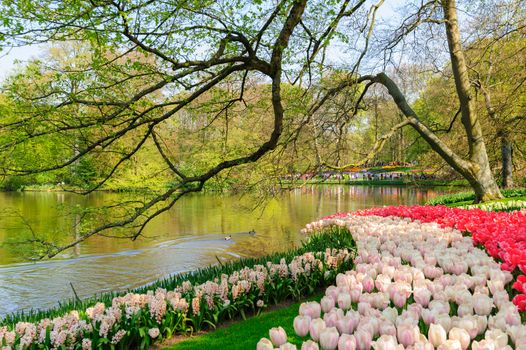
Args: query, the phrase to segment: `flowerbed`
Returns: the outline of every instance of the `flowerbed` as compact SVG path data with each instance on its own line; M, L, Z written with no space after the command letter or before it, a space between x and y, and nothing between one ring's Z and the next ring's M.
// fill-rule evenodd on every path
M377 208L354 212L353 215L397 216L425 222L436 222L442 227L454 228L462 232L469 232L472 237L474 244L483 246L489 254L500 262L502 270L511 271L517 277L526 274L526 211L502 212L488 212L478 209L467 210L442 206L402 206ZM526 311L526 284L526 277L519 277L514 287L519 294L515 296L514 301L521 311ZM347 217L350 213L341 213L325 218L338 217Z
M477 210L470 219L467 213L442 207L403 207L374 209L358 212L358 215L338 214L307 226L307 231L314 231L329 225L336 225L348 227L359 248L355 269L338 275L334 286L329 287L320 303L308 303L300 305L299 314L294 321L294 330L305 339L300 349L360 349L445 349L466 350L489 349L493 350L526 349L526 328L516 305L510 301L509 287L514 278L511 272L502 269L485 251L474 246L472 238L464 236L454 225L464 231L468 228L473 229L478 216L478 227L484 223L480 216L487 213ZM270 339L261 339L256 349L296 349L296 345L287 343L287 336L280 327L269 330ZM520 228L524 213L505 221ZM499 214L488 223L494 225L504 220ZM489 239L481 230L477 236ZM395 214L406 219L390 216ZM525 280L519 277L519 284Z
M208 269L189 274L189 278L170 290L160 288L113 297L108 304L99 302L83 310L72 310L58 317L42 319L34 322L16 321L0 327L0 348L5 349L117 349L146 348L154 341L169 337L176 332L193 332L204 326L213 327L221 320L240 316L245 317L246 312L258 312L268 304L311 294L319 287L333 283L338 272L351 268L354 244L350 235L340 228L327 230L313 237L301 248L291 253L278 254L262 259L244 260L251 265L234 270L239 262L217 267L212 270L224 272L211 277ZM204 282L202 276L210 277ZM317 248L310 251L303 251L310 248Z

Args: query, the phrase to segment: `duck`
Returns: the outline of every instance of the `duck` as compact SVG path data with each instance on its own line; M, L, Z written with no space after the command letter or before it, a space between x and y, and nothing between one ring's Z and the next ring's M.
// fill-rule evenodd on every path
M225 236L224 239L225 240L231 240L231 235L227 235L229 236Z

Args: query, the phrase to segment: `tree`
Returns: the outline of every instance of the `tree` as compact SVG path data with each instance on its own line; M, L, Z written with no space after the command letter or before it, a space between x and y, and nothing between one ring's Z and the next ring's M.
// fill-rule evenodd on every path
M32 241L50 257L94 235L113 229L125 237L137 238L147 223L155 216L167 210L183 195L201 190L206 182L223 172L241 165L257 161L277 147L284 130L285 115L282 99L284 74L303 75L313 74L317 58L326 51L329 40L335 36L344 37L337 29L339 21L350 20L366 1L329 1L285 0L277 2L203 1L176 0L163 2L141 0L129 1L58 1L43 0L32 2L4 2L1 7L3 28L0 34L5 46L15 46L46 42L77 41L88 43L93 49L88 66L67 68L45 84L35 85L35 93L18 102L32 107L32 113L14 120L3 120L0 124L0 134L13 136L1 145L3 173L7 175L24 175L56 170L72 166L81 159L103 152L115 154L101 180L90 188L88 192L100 187L107 181L149 142L153 142L158 153L171 173L173 181L169 188L142 201L127 202L107 208L110 212L90 212L85 215L76 240L59 245L36 238ZM233 156L227 155L202 171L183 172L184 159L174 156L159 136L169 125L180 118L208 92L217 87L225 89L226 84L235 84L236 96L218 102L216 112L230 110L244 101L246 82L252 78L269 83L272 121L264 139L243 152ZM82 141L74 144L74 152L51 164L25 167L13 164L7 155L22 152L26 143L53 135ZM94 228L89 225L93 221L102 223Z

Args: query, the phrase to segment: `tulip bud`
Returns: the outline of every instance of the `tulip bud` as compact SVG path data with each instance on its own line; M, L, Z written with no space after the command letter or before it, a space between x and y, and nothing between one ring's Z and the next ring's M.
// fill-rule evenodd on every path
M440 344L444 343L447 339L447 335L445 330L441 325L432 323L429 328L428 334L428 338L431 343L432 343L434 347L438 347Z
M261 338L257 345L256 349L259 350L274 350L274 347L272 343L269 339L265 338Z
M339 339L338 344L338 350L356 350L357 346L356 337L355 339L354 335L342 334Z
M314 341L318 341L321 331L326 328L326 324L325 323L322 319L318 318L310 321L309 332L311 337Z
M269 329L269 335L271 340L274 345L278 347L286 343L287 341L287 336L285 330L281 327L273 328Z
M339 339L339 334L336 328L334 327L330 327L323 329L320 334L320 343L321 347L325 350L334 350L337 348Z
M295 331L298 336L302 337L306 336L309 332L309 328L311 319L310 316L296 316L293 322L293 326Z
M338 304L339 308L344 309L342 310L347 310L351 308L351 296L349 293L345 292L346 293L339 293L337 299Z
M319 350L319 347L317 343L311 340L307 340L309 341L303 342L301 349L302 350Z
M469 333L464 329L456 327L453 327L449 332L449 339L452 340L458 340L461 346L461 350L466 350L468 347L470 343L471 339Z
M329 312L331 310L335 307L335 301L332 297L328 296L324 296L321 300L320 302L321 306L321 310L325 313Z

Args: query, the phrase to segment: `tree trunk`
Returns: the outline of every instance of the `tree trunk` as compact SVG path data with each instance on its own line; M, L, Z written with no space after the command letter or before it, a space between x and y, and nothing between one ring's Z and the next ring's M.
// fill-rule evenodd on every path
M503 133L501 136L501 144L502 166L502 179L503 181L502 186L505 188L513 187L513 177L512 175L513 171L512 167L513 167L512 161L513 151L512 144L509 139L507 134Z
M477 202L503 198L501 194L491 170L484 141L482 130L477 114L475 102L472 96L472 89L468 74L468 70L462 47L455 0L442 0L442 6L446 22L445 23L448 45L451 61L451 65L455 81L455 85L461 108L461 119L467 138L469 150L469 161L473 179L467 178L475 191Z
M485 153L485 147L482 148L483 152L477 147L473 148L478 151L468 160L464 159L457 154L419 119L417 115L407 102L403 94L395 83L385 73L381 73L375 76L368 77L369 80L379 83L386 87L389 93L410 124L432 148L436 152L455 170L465 178L469 182L475 193L475 203L503 198L491 171L488 159ZM484 147L483 139L480 142ZM482 155L483 156L477 157L474 156Z

